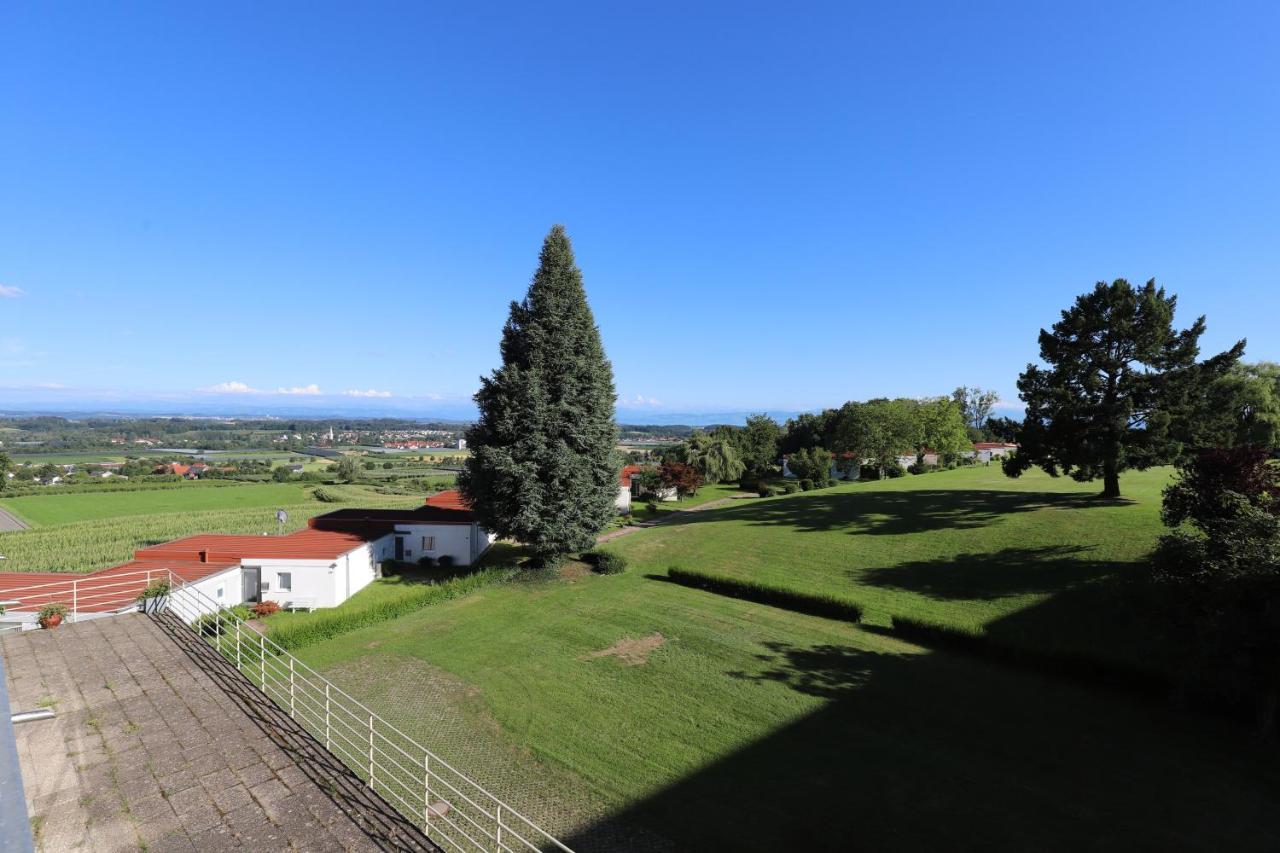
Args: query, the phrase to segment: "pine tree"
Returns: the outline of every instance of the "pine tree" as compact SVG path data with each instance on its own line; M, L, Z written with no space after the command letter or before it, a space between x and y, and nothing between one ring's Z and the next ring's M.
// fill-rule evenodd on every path
M458 480L462 493L471 501L482 528L525 544L542 560L589 548L616 512L619 465L614 407L616 398L611 365L606 357L565 228L556 224L545 239L538 267L524 301L512 303L501 341L502 366L482 381L475 398L481 417L465 436L471 453Z
M1198 364L1199 340L1206 326L1202 315L1187 330L1175 331L1173 324L1177 296L1169 296L1151 280L1139 289L1120 278L1113 283L1099 282L1093 291L1079 297L1050 331L1040 330L1040 354L1048 369L1030 365L1017 381L1021 399L1026 403L1026 415L1017 435L1019 450L1003 462L1005 473L1015 477L1035 464L1053 476L1063 472L1082 482L1104 478L1103 497L1119 497L1119 474L1127 468L1140 469L1177 460L1190 433L1189 425L1211 383L1232 367L1243 353L1244 343Z

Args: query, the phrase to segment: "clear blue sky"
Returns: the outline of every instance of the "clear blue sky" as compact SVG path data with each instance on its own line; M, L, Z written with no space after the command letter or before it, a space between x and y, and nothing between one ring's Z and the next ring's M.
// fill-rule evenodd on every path
M33 399L273 400L277 389L316 388L341 399L428 408L465 401L497 359L497 338L511 300L527 287L544 232L562 221L573 237L627 420L650 412L805 409L879 395L942 394L961 383L994 388L1012 400L1017 373L1036 355L1036 331L1099 278L1157 279L1179 295L1183 321L1208 314L1206 349L1249 337L1248 358L1280 360L1280 4L1152 3L621 4L201 3L195 4L7 3L0 7L0 403ZM394 396L340 398L355 389Z

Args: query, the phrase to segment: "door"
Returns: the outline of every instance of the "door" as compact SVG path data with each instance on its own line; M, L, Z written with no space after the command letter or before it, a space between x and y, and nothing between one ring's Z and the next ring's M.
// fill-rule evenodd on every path
M261 571L260 567L244 567L242 570L242 602L258 602L260 599L260 591Z
M405 541L403 537L397 536L394 542L394 559L397 561L403 561L405 548L404 545Z

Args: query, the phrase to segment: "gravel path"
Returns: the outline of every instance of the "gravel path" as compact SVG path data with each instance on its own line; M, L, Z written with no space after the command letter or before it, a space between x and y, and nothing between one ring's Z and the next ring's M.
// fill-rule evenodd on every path
M0 507L0 532L13 531L28 529L28 525L16 516L4 509Z
M596 540L597 544L603 544L623 536L645 529L668 523L683 515L723 507L742 499L757 496L750 493L743 492L685 509L677 510L667 514L657 519L626 526L600 535Z

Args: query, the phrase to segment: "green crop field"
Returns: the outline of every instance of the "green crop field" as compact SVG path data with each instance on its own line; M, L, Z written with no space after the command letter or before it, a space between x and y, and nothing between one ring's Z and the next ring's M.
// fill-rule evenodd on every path
M626 536L611 547L634 558L628 573L606 577L584 574L575 563L556 578L501 584L297 650L299 656L582 851L621 849L1201 849L1266 850L1280 845L1280 812L1272 807L1280 770L1274 750L1259 750L1242 728L984 660L912 645L874 626L859 627L681 587L660 578L669 563L748 576L748 569L809 587L865 595L886 612L909 605L983 625L1082 603L1075 590L1128 570L1156 534L1155 510L1166 471L1126 477L1133 504L1098 505L1084 499L1094 488L1034 475L1012 482L985 468L748 501ZM1086 550L1076 561L1035 559L1075 536ZM873 570L903 566L907 579L887 583ZM1012 562L1013 548L1027 553L1026 565Z
M226 510L255 507L272 507L308 501L309 489L301 484L279 484L273 483L207 486L199 483L189 483L180 488L110 492L57 494L55 489L49 494L32 495L0 500L0 505L34 526L49 526L90 520L161 513L194 513L209 510Z
M422 504L421 496L385 496L359 486L324 486L324 491L340 499L341 503L319 502L310 497L310 491L293 484L264 484L192 490L192 494L261 490L249 505L227 502L227 498L201 497L203 504L178 510L161 508L142 514L122 514L10 532L0 532L0 554L5 554L4 571L47 571L88 572L130 559L137 548L199 533L277 533L276 510L283 507L289 515L286 532L304 527L310 517L347 505L408 508ZM123 492L107 494L71 494L48 498L54 500L85 498L101 501L127 500L139 495L170 497L175 489L161 492ZM289 503L275 501L277 497L289 497ZM274 500L263 503L268 495Z

